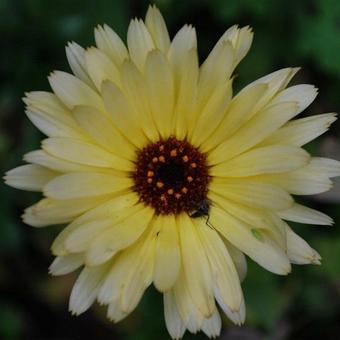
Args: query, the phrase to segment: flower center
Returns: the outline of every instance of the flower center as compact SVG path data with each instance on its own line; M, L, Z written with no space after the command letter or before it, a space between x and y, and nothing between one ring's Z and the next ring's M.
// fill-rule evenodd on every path
M171 137L166 140L161 140L155 143L151 143L138 152L135 171L132 176L134 180L134 189L138 194L143 203L154 208L157 214L177 214L181 212L190 212L199 208L202 203L206 200L208 189L208 184L210 179L206 162L206 156L185 140L178 140L173 137Z

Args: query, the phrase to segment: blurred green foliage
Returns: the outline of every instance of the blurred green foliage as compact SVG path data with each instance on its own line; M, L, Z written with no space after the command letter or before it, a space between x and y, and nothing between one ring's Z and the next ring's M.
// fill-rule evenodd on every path
M252 50L237 70L236 89L265 74L286 66L303 66L295 81L313 83L321 89L321 94L307 112L316 113L333 111L340 107L340 2L336 0L276 0L160 0L155 2L162 10L172 35L185 23L192 23L198 31L199 51L202 60L225 29L235 23L252 26L256 34ZM115 326L105 319L103 309L97 306L81 317L73 318L67 311L67 300L75 275L51 279L47 274L47 268L52 259L48 248L59 227L36 230L23 225L19 218L23 209L38 199L37 195L19 192L0 184L0 293L0 338L8 340L17 339L111 339L116 338L128 340L167 339L163 317L161 296L150 288L134 314ZM44 0L0 0L0 29L2 40L2 51L0 57L0 163L2 172L20 164L22 154L38 147L41 135L26 119L21 98L25 91L48 89L47 74L55 69L69 70L63 49L67 42L73 40L84 46L93 45L93 27L97 24L107 23L124 38L130 17L144 17L148 5L147 1L117 0L61 0L52 2ZM247 321L244 327L236 328L226 319L222 339L337 339L340 333L340 233L339 228L317 227L295 225L295 230L319 250L323 258L323 266L294 267L293 273L287 277L277 277L249 261L249 273L243 285L247 307ZM340 216L339 207L340 193L334 192L331 203L321 197L308 200L308 204L324 211L339 221ZM334 125L327 138L336 149L329 152L337 155L339 140L338 125ZM319 154L325 143L324 136L308 148Z

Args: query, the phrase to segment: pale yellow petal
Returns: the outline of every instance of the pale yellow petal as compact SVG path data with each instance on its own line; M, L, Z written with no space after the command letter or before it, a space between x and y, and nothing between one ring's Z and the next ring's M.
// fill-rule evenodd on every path
M172 134L172 125L174 105L174 81L170 65L165 56L160 51L156 50L149 53L146 60L145 69L145 76L152 115L161 137L166 138Z
M67 107L71 109L75 106L80 105L86 105L95 107L99 109L103 109L103 104L101 99L97 93L86 84L77 78L72 75L65 72L59 71L55 71L48 78L51 86L54 92L57 96Z
M72 254L64 256L56 257L52 263L49 268L49 273L54 276L64 275L72 272L77 269L84 264L84 258L83 254Z
M183 50L183 57L178 60L172 59L172 55L169 56L169 60L172 66L174 75L176 98L176 104L173 117L173 129L177 138L184 139L187 135L190 127L194 125L197 118L196 114L198 110L195 110L197 91L197 85L199 73L198 55L196 49L194 48L187 51Z
M331 225L334 223L332 218L321 212L299 204L295 203L292 207L286 210L280 211L279 210L278 214L282 219L295 222L308 224L323 225Z
M216 309L213 315L209 318L204 320L202 324L202 331L210 338L217 338L220 334L222 325L222 321L219 313L217 309Z
M131 59L141 71L143 70L147 54L155 47L151 36L143 21L142 20L134 19L133 21L132 19L128 28L127 39L127 43Z
M292 171L296 169L301 168L309 162L310 157L307 152L300 148L286 145L275 145L261 148L256 148L240 155L228 161L216 165L212 167L210 173L213 176L228 177L236 177L253 176L266 173L268 174ZM214 159L210 160L210 157L208 156L211 163L214 164Z
M129 269L128 275L123 278L125 282L122 288L120 302L123 311L130 312L137 306L143 295L147 287L151 284L152 280L153 267L154 263L156 234L153 227L144 240L140 240L141 244L140 248L134 259L134 264Z
M305 84L301 84L292 86L284 90L277 94L270 104L275 105L279 103L290 102L296 102L298 107L298 113L302 112L306 108L313 102L317 95L317 89L313 85Z
M61 175L50 181L48 183L44 188L44 193L47 197L57 199L74 199L115 193L129 189L133 184L130 178L119 177L100 173L87 173L73 173Z
M135 242L139 238L149 225L155 211L149 207L145 207L137 211L136 213L132 214L120 222L112 225L107 229L93 239L86 254L85 261L88 266L95 266L107 261L115 255L119 251L126 248Z
M327 131L332 123L337 119L336 114L332 113L327 113L294 120L289 122L282 127L260 143L261 146L277 144L282 144L282 143L290 145L302 146L313 140Z
M242 127L229 139L215 148L215 149L211 151L210 156L216 162L225 161L243 152L248 150L267 137L275 131L295 115L299 109L295 102L283 102L285 103L280 103L270 106L262 112L257 114Z
M113 83L109 81L105 81L102 86L102 94L105 105L107 111L110 115L114 124L125 137L132 143L136 146L142 148L147 143L147 139L142 130L141 127L138 114L131 105L127 99L118 87Z
M146 16L145 21L146 26L148 29L153 39L155 46L160 50L166 53L170 46L170 39L168 31L163 17L160 12L156 6L149 6Z
M77 106L73 111L74 117L82 128L101 146L110 152L114 153L116 155L125 159L134 160L135 154L135 148L117 129L109 118L97 109L86 106Z
M208 188L213 192L218 194L227 199L232 201L237 204L238 203L252 207L279 210L289 209L293 204L293 199L286 191L279 187L266 183L257 182L253 180L245 179L240 180L238 179L225 179L221 180L217 179L213 179Z
M168 291L174 285L179 273L181 262L181 258L177 226L176 221L173 215L166 216L162 217L160 214L156 219L159 224L159 230L156 241L155 258L153 277L154 284L159 291L164 292Z
M87 217L85 221L80 222L81 217L76 220L67 227L62 233L64 236L62 237L63 247L66 251L66 253L71 253L88 252L94 240L113 227L122 223L132 215L139 213L144 207L140 204L139 204L121 209L117 209L113 205L113 209L109 217L99 216L95 219ZM112 202L108 204L112 207ZM85 263L89 264L88 259Z
M247 261L245 256L239 249L234 246L228 241L224 238L224 242L232 259L239 276L240 282L242 282L245 278L247 274ZM240 310L242 308L242 304L241 306Z
M68 161L95 167L108 168L124 171L129 171L133 169L133 164L128 160L117 156L110 152L109 152L93 143L78 139L68 138L56 138L45 139L42 143L42 148L47 152L54 156L61 158Z
M28 162L40 165L59 172L106 172L114 174L121 174L121 173L112 169L107 169L79 164L53 156L45 151L43 150L35 150L24 155L24 160Z
M254 108L255 112L270 102L274 97L277 93L284 89L293 77L299 70L299 68L284 68L267 75L258 79L252 83L247 86L248 87L256 86L258 84L267 84L267 92L263 95Z
M190 286L189 282L186 277L185 272L182 266L180 273L173 290L173 295L178 311L183 322L186 327L190 332L195 333L200 329L205 318L202 312L198 308L197 303L192 295L191 290L192 286ZM216 307L214 306L212 310L207 317L210 317L214 312Z
M203 108L201 112L197 117L196 126L194 123L188 124L188 127L193 126L192 130L189 128L189 134L191 143L198 146L202 144L214 131L221 123L225 115L225 111L229 104L232 96L232 81L227 81L217 85L213 93L208 100L206 104Z
M288 227L287 230L287 254L291 262L297 264L321 264L321 258L317 251L310 247L306 241L305 241Z
M259 205L254 207L251 205L244 205L237 202L237 203L215 194L212 191L209 195L209 199L216 205L216 204L225 211L241 221L252 227L255 230L260 232L264 231L272 237L282 249L286 249L286 235L284 222L273 213L271 213L271 210L265 209Z
M103 26L97 26L94 32L95 34L95 39L97 47L105 53L117 66L121 64L125 59L128 59L128 52L124 44L120 38L108 25L104 24Z
M74 75L85 83L91 87L95 87L92 81L89 76L86 66L85 61L85 50L81 46L74 42L69 42L65 49L66 50L66 54L70 67Z
M256 104L267 90L267 84L258 84L251 87L246 87L235 96L228 107L223 120L220 125L214 132L202 145L202 150L206 152L210 150L218 145L232 135L236 131L248 120L252 117L254 113L255 113L253 109Z
M138 114L138 121L144 133L150 140L154 142L158 141L160 136L153 119L148 98L147 86L145 79L141 73L134 64L130 61L125 61L121 68L121 75L123 87L126 95L129 100L132 107Z
M171 291L163 293L164 313L165 321L167 329L170 335L173 339L178 339L182 338L186 329L186 328L182 320L177 307L176 304L174 296L172 289Z
M109 200L110 196L101 196L95 197L71 200L58 200L46 198L42 200L30 207L25 209L25 211L22 217L25 223L37 227L41 227L53 224L60 224L68 222L87 211L108 200Z
M279 247L275 247L273 243L265 237L265 233L261 233L261 237L256 237L252 231L252 227L247 225L219 208L215 206L212 206L210 214L210 222L216 230L217 230L230 242L255 261L268 270L279 275L285 275L289 273L291 269L289 261L285 253Z
M33 111L33 108L28 108L25 112L28 117L33 124L43 133L47 136L52 137L68 137L82 139L88 139L85 135L73 121L72 126L66 125L57 118L47 115L42 112Z
M60 101L54 94L46 92L37 91L35 92L26 93L26 97L22 99L26 105L26 113L28 117L36 127L46 135L56 137L73 137L86 139L86 137L77 125L70 112Z
M312 158L310 162L304 167L290 172L279 174L270 174L263 176L258 176L256 180L265 181L280 186L292 194L301 195L308 195L321 193L327 191L332 187L332 183L329 178L337 175L339 170L339 164L336 160L331 160L320 158Z
M231 42L234 50L235 50L234 67L236 67L239 62L243 59L249 50L251 46L253 38L253 33L251 27L247 26L240 28L236 25L234 25L227 30L221 37L216 45L217 46L222 43L227 41Z
M108 220L109 218L111 224L119 221L129 215L140 198L133 192L128 193L121 193L116 197L102 204L95 208L90 210L74 220L70 225L63 229L61 233L57 236L52 245L52 250L53 254L60 256L67 254L68 252L65 246L65 241L72 233L76 233L76 230L80 231L82 236L76 234L75 240L82 240L84 237L84 225L94 221L92 225L95 229L97 220ZM87 233L88 233L90 240L92 240L93 233L90 227ZM86 249L86 245L83 249Z
M120 84L120 77L119 72L117 68L113 62L99 49L92 47L87 49L85 53L85 61L87 70L90 76L98 91L102 90L101 89L102 82L106 80L110 80L119 86Z
M73 287L70 297L69 305L69 309L73 315L79 315L86 311L94 302L97 296L101 283L108 271L108 265L96 266L98 267L88 268L85 267L82 271Z
M107 316L109 319L110 320L114 322L118 322L125 318L129 313L124 312L121 307L118 300L115 300L109 304L107 312Z
M202 244L197 233L196 228L192 221L186 214L178 215L177 223L180 234L181 251L184 271L186 279L190 288L190 293L195 304L202 314L206 317L212 315L214 309L213 286L213 282L211 274L211 269L207 257L202 248Z
M218 290L225 304L233 311L239 310L243 296L238 275L236 269L227 249L217 232L206 225L205 221L198 219L194 221L203 246L209 261L211 269L214 290Z
M49 182L59 175L59 173L38 165L32 164L20 166L6 172L5 176L3 177L6 184L15 188L23 190L34 191L42 191L43 187Z
M199 107L205 105L209 98L213 93L216 88L219 84L224 83L229 80L232 70L233 72L234 50L232 44L228 41L222 43L217 46L212 50L207 58L202 65L200 69L199 79L198 86L198 103Z

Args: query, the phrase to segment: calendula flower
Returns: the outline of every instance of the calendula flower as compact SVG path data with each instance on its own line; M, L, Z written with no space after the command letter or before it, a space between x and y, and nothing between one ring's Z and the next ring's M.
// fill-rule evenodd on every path
M26 210L23 216L25 223L37 227L68 223L54 242L51 249L56 258L49 269L53 275L63 275L82 267L71 294L69 307L73 314L83 314L95 301L108 306L108 317L117 323L134 310L146 289L152 284L163 294L166 325L171 336L176 339L182 337L186 329L194 333L202 329L210 338L220 334L221 322L219 307L236 325L245 322L245 307L240 282L244 279L247 269L245 254L274 274L285 275L291 271L291 264L320 264L320 255L294 232L285 221L325 225L332 224L332 219L322 213L296 203L291 195L308 195L327 191L331 186L330 178L340 175L340 164L334 160L309 156L302 146L325 132L336 118L333 112L292 120L314 100L318 91L311 85L286 86L299 69L293 68L282 69L255 81L233 96L232 91L232 72L249 50L253 36L250 28L233 26L225 32L201 66L198 61L196 34L193 26L185 25L171 41L164 20L156 7L149 7L145 21L131 20L127 36L127 48L118 36L106 25L95 28L96 46L85 50L74 42L67 46L66 53L73 74L57 71L52 73L49 79L53 92L30 92L24 97L29 118L48 138L43 141L41 149L24 155L24 160L30 163L9 171L5 177L6 183L16 188L42 192L45 198Z

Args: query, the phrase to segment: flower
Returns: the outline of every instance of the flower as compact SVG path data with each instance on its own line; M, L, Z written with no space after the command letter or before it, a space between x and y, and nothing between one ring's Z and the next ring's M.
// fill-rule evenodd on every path
M340 175L340 162L324 158L312 157L300 147L325 132L336 118L333 112L292 120L314 100L318 91L311 85L286 86L299 69L285 68L257 80L240 91L236 96L232 95L232 72L249 50L253 35L249 27L240 28L233 26L224 33L202 65L198 63L196 35L193 26L185 25L171 42L164 21L157 7L149 7L145 21L132 20L128 29L127 48L116 34L106 25L95 28L96 47L85 49L71 42L65 50L74 75L56 70L49 78L53 92L30 92L24 99L29 119L47 136L40 150L30 152L23 158L29 163L7 172L5 179L7 184L23 190L42 191L45 198L25 211L22 219L28 224L37 227L69 223L52 244L52 252L56 257L49 270L54 275L62 275L83 267L71 293L69 308L75 314L82 314L97 300L108 307L108 317L117 322L134 310L145 291L152 283L163 294L166 325L171 336L176 339L182 337L186 329L194 333L201 329L210 337L218 336L222 325L218 307L236 324L244 323L245 307L240 282L244 279L247 269L245 254L271 272L282 275L290 273L291 264L320 264L320 255L294 232L285 221L325 225L332 224L332 219L322 213L296 203L291 195L308 195L326 191L332 186L329 178Z

